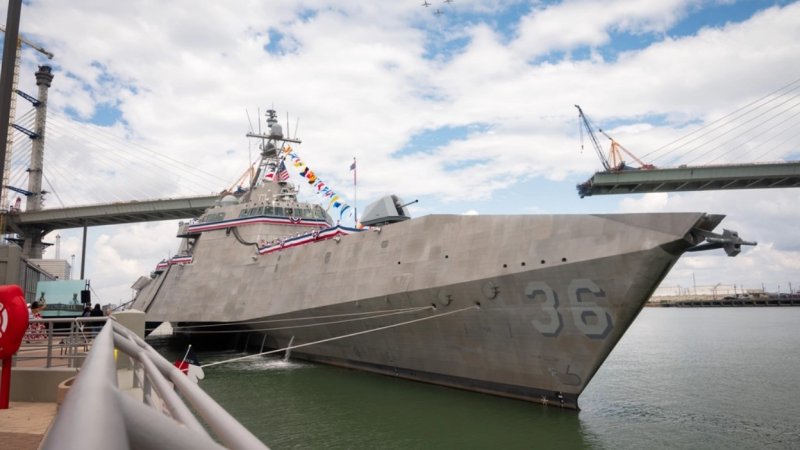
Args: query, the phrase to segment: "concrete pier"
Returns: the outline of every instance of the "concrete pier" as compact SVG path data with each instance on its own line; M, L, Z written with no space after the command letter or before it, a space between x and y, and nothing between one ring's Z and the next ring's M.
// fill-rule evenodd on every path
M3 448L19 450L34 450L38 449L42 440L46 434L56 414L57 406L56 402L23 402L11 401L8 409L0 411L0 442Z

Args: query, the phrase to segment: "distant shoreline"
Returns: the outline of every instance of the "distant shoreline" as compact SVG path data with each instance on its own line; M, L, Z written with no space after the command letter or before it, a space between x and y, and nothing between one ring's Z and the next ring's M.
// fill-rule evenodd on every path
M764 295L750 296L746 295L738 296L728 296L720 298L716 298L707 295L691 296L661 296L653 297L644 305L651 307L767 307L800 306L800 294L794 293L792 294Z

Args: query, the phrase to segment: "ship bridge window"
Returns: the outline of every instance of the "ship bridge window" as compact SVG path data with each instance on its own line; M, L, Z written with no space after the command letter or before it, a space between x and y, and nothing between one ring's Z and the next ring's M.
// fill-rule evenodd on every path
M261 208L250 208L248 209L242 210L241 214L240 212L240 217L252 217L257 216L261 214Z
M271 206L265 206L264 209L264 214L268 215L272 215L276 212L274 212L274 208Z
M324 219L324 212L319 205L315 205L311 211L312 217L320 219Z
M287 208L289 207L285 208L285 215L289 216L293 216L294 212L293 208Z
M299 215L304 218L307 218L312 217L311 213L312 212L307 209L303 209L305 208L299 210Z
M253 215L259 216L263 214L263 207L259 207L254 209L254 213Z
M280 216L284 216L284 208L279 206L277 207L275 207L275 215Z

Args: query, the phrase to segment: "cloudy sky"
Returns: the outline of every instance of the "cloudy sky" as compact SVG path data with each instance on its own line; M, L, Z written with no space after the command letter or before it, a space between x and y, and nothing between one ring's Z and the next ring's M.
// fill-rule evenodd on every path
M46 207L218 192L237 180L257 151L244 133L257 127L258 113L273 106L291 133L304 141L296 150L313 170L341 193L352 196L351 161L358 157L358 207L388 192L419 202L411 209L414 216L438 213L481 214L597 213L660 211L706 211L728 215L723 225L760 244L733 259L712 252L684 257L663 284L668 293L697 284L776 289L800 288L800 230L797 226L800 190L760 190L579 198L574 187L602 166L585 135L582 149L575 104L579 104L595 123L644 160L660 166L800 159L797 85L792 85L800 76L800 4L786 1L570 1L460 0L423 7L420 0L370 1L326 0L204 2L176 0L170 1L30 0L22 8L21 33L56 55L52 61L28 47L23 48L20 88L35 95L33 75L37 64L50 64L54 71L45 151ZM177 248L176 223L170 222L90 228L85 272L101 302L115 303L131 298L130 285ZM81 230L62 230L47 237L61 236L60 258L76 257L75 279L80 271ZM717 120L731 127L724 135L703 134L706 140L679 139ZM18 100L18 124L31 120L30 105ZM29 145L19 138L15 155L24 155ZM761 130L750 126L769 116ZM728 113L743 111L738 124ZM24 157L16 156L17 167L25 167Z

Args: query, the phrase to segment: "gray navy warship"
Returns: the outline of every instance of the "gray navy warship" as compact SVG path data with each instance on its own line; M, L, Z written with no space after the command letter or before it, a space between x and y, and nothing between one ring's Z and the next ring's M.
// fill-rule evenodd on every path
M345 227L337 223L317 204L298 201L298 188L276 173L289 143L270 110L258 170L247 188L225 194L198 219L179 225L180 254L159 264L150 277L141 277L132 307L146 312L147 322L170 322L179 329L218 325L258 331L269 348L291 348L293 357L448 386L578 409L578 397L667 273L684 252L720 247L733 257L744 243L735 232L713 233L724 216L701 213L660 213L572 215L430 215L411 219L405 204L396 196L385 196L369 206L361 218L363 229Z

